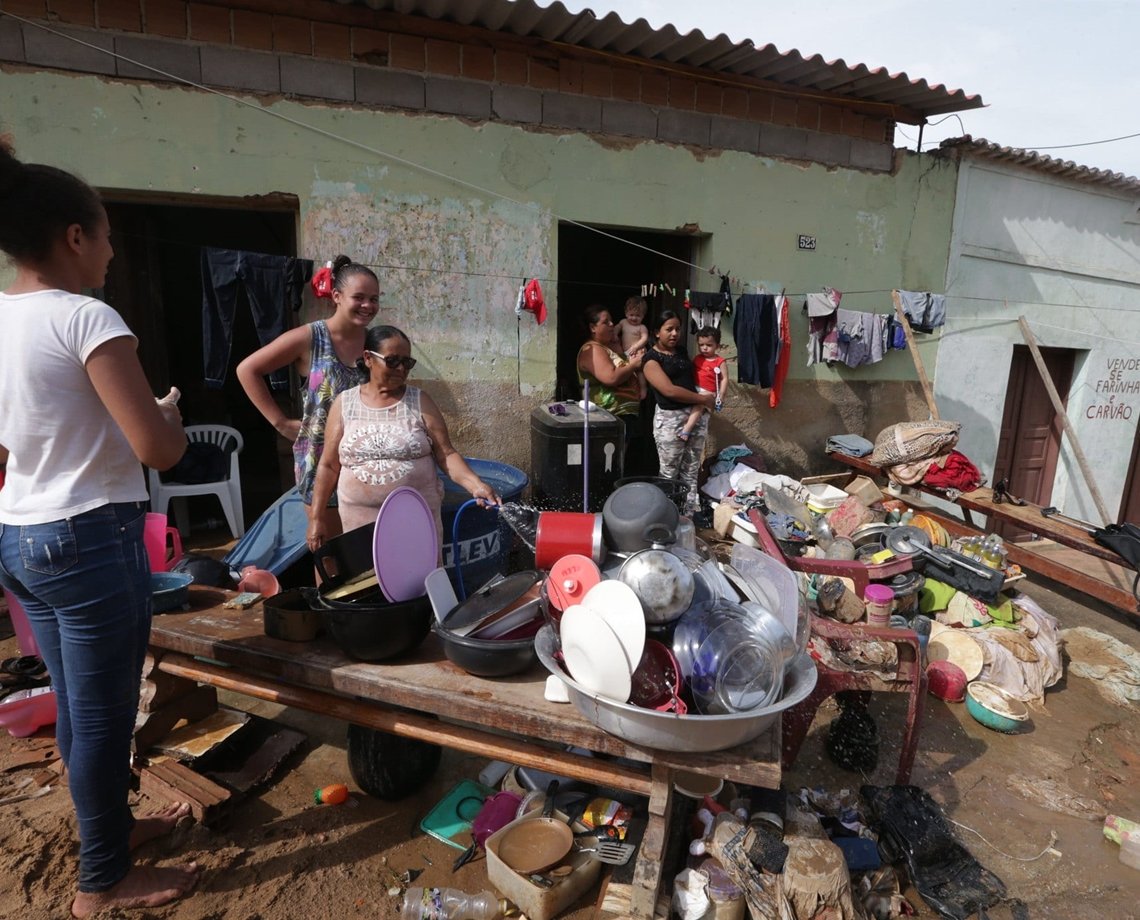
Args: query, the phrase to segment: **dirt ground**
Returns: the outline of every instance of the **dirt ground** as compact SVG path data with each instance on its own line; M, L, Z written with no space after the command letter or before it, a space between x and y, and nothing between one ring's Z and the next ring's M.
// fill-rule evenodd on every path
M928 699L913 782L928 790L960 827L960 840L1028 906L1031 918L1140 918L1140 873L1118 862L1117 848L1102 838L1101 823L1106 812L1140 820L1140 711L1106 701L1093 681L1069 675L1048 693L1045 707L1033 713L1031 729L1019 735L1000 735L975 723L962 707ZM287 920L294 918L397 918L400 900L388 894L396 873L423 870L415 884L451 886L475 892L488 886L482 859L452 874L449 867L457 852L418 831L419 820L459 779L477 775L485 761L445 751L443 767L419 794L394 804L356 793L342 806L314 806L313 789L333 782L348 781L344 725L306 713L226 694L223 702L300 729L309 739L268 784L242 802L226 825L210 830L186 822L170 837L142 848L139 859L157 864L194 859L205 868L197 890L184 901L159 910L131 912L123 916L187 920ZM33 919L67 917L76 870L75 822L65 787L38 799L0 806L0 917ZM879 722L884 747L875 773L867 778L837 769L822 750L825 717L820 717L784 787L793 791L807 785L833 790L893 782L903 695L878 696L871 707ZM1085 599L1030 585L1027 590L1066 627L1086 625L1136 647L1140 620L1086 604ZM27 744L0 731L0 798L10 794L29 769L3 769ZM0 658L16 655L14 638L0 641ZM582 920L594 913L588 903L567 916ZM920 917L937 916L910 892ZM1056 832L1055 852L1037 857L1049 845L1051 832ZM1006 907L990 916L1009 916Z

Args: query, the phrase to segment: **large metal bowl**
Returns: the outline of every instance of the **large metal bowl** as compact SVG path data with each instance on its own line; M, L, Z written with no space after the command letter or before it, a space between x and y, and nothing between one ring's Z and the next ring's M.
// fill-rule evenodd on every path
M535 640L535 649L540 660L547 669L565 682L571 702L585 718L600 728L630 743L665 751L694 753L724 750L751 741L770 728L783 711L806 699L816 685L817 673L814 662L806 654L798 656L785 675L784 693L781 699L770 706L749 712L720 715L679 715L645 709L596 696L573 680L555 660L556 639L550 626L543 626Z

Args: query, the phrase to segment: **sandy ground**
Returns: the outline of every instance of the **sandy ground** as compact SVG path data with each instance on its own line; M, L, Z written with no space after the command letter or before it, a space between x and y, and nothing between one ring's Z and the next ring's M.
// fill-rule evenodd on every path
M1140 873L1118 862L1117 848L1101 838L1101 822L1106 811L1140 820L1140 712L1105 701L1093 681L1071 676L1049 692L1045 708L1034 713L1030 731L1016 736L997 735L974 722L963 708L929 699L913 781L931 792L951 817L984 837L963 829L960 837L980 861L1004 880L1011 895L1026 902L1033 918L1140 918ZM290 918L387 918L399 915L399 899L387 894L396 872L423 870L416 884L449 885L475 892L488 886L481 859L452 874L450 864L457 852L418 831L418 820L459 778L476 776L485 761L452 752L445 753L443 767L420 794L395 804L355 794L346 806L315 806L313 788L348 779L342 725L301 712L229 695L223 701L302 730L309 739L270 783L240 804L226 826L210 830L187 823L168 838L141 849L140 860L160 864L193 859L205 867L198 889L184 901L162 909L123 914L172 920L286 920ZM33 919L67 917L76 869L75 822L65 787L39 799L0 806L0 917ZM822 717L784 785L792 791L806 784L834 790L893 781L902 695L885 695L874 701L884 748L876 773L866 778L837 769L822 752ZM1087 625L1136 647L1140 621L1031 585L1029 591L1066 626ZM0 731L0 769L26 746ZM28 769L0 771L0 798L9 795ZM0 640L0 658L15 655L14 639ZM1056 854L1035 858L1048 845L1051 831L1057 832ZM922 918L937 916L911 893ZM585 903L568 916L584 919L593 912ZM991 916L1009 916L1003 907Z

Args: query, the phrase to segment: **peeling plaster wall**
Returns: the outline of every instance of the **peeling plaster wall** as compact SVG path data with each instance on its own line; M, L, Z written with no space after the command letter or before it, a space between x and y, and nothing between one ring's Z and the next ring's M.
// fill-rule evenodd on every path
M935 395L943 415L964 423L959 447L992 479L1014 346L1026 344L1016 319L1024 314L1040 346L1075 349L1075 367L1069 392L1060 394L1109 512L1116 513L1127 484L1132 447L1140 417L1140 224L1135 221L1135 196L1069 182L1020 169L967 160L961 164L957 211L946 289L956 307L943 335ZM1099 518L1067 435L1063 440L1052 492L1052 503L1073 517L1093 521Z
M540 130L270 99L240 104L210 93L43 72L8 73L0 79L1 128L13 134L18 153L74 170L101 188L239 197L283 192L300 198L300 256L329 260L341 251L377 267L384 292L380 316L403 327L414 340L418 375L441 401L461 450L529 466L526 414L537 399L549 397L554 374L555 284L545 284L551 317L541 329L525 315L518 344L513 306L521 277L557 278L557 219L670 232L692 223L700 228L697 262L792 295L793 360L783 404L771 411L767 392L733 384L727 410L714 423L714 447L745 439L769 455L771 464L813 470L826 435L849 429L873 437L882 426L923 411L909 354L893 353L881 364L855 370L806 367L806 320L799 310L803 292L829 285L848 292L843 307L888 313L891 287L940 290L948 254L956 164L898 151L895 174L870 173L749 155ZM927 370L934 375L936 341L922 347ZM815 252L797 249L799 233L817 237ZM694 289L715 284L707 275L693 276Z

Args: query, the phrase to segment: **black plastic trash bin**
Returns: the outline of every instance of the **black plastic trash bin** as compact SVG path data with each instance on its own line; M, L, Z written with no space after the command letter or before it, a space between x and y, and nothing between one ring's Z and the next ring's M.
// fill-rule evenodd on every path
M531 481L533 502L542 510L583 511L583 468L588 458L589 492L589 512L600 512L607 498L623 475L624 423L611 413L591 405L589 412L589 445L587 459L584 449L586 413L577 402L553 402L536 407L531 413Z

